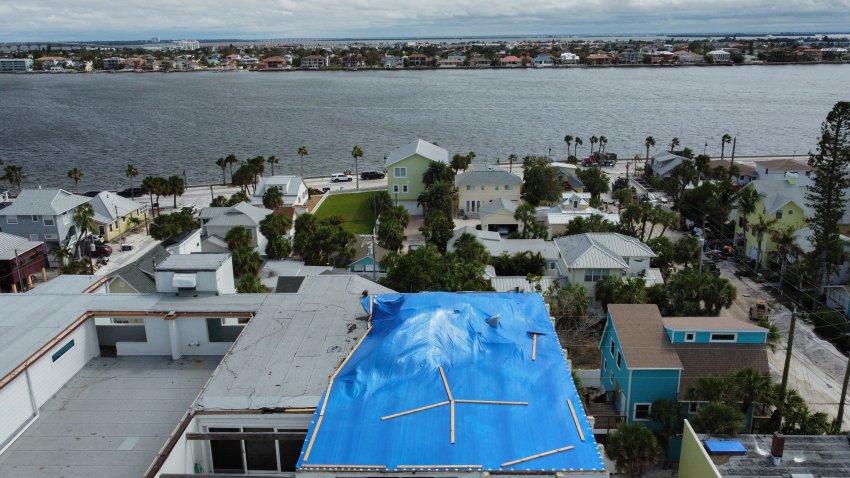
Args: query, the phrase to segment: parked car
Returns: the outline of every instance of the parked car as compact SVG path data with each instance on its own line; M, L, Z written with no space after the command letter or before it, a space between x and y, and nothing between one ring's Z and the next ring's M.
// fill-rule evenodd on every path
M331 177L331 182L349 182L353 180L354 179L350 176L346 174L342 173L334 173Z
M107 257L111 255L113 251L112 247L106 244L102 244L100 245L96 245L94 250L89 250L88 253L89 257Z
M142 187L136 187L132 188L127 188L117 193L120 196L127 198L136 197L136 198L144 196L144 192Z
M385 177L385 173L378 171L365 171L360 174L361 179L365 180L369 180L382 179Z
M198 210L195 204L187 204L182 207L182 211L187 211L194 215Z

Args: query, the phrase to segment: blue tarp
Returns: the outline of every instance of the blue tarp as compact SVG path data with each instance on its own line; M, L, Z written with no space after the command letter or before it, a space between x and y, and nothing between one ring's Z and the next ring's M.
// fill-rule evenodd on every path
M736 440L704 440L703 442L705 447L709 454L722 454L726 455L735 454L743 455L746 454L746 449L740 441Z
M371 330L336 378L329 395L318 433L316 427L325 397L321 400L314 416L297 466L300 470L306 465L360 465L383 466L390 470L406 466L480 465L485 470L604 470L604 466L554 330L540 294L483 293L479 294L441 293L387 294L374 298ZM380 418L449 400L440 372L442 367L455 403L455 444L450 443L450 408L449 404L386 420ZM502 468L505 463L569 446L575 448ZM529 402L525 405L462 403L458 400ZM581 441L567 401L573 405L586 441ZM533 332L537 334L536 360L532 360ZM486 322L498 313L499 319L495 329ZM314 443L307 461L304 456L315 433ZM362 301L368 312L370 298Z

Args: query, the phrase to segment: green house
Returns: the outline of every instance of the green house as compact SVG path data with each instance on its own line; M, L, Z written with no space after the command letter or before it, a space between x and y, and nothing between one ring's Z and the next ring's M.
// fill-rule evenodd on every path
M397 204L406 207L413 214L422 214L421 208L417 203L417 198L425 189L422 179L431 162L442 162L448 164L449 158L448 151L438 146L423 140L419 139L393 151L387 158L385 166L387 173L389 194Z
M791 226L797 229L805 227L807 217L810 213L810 208L806 206L805 193L805 188L798 185L794 179L776 179L756 180L749 183L745 188L754 188L762 196L754 212L748 215L744 221L739 213L736 223L736 242L745 248L745 254L752 259L758 259L765 266L770 253L777 250L777 245L772 241L770 232L763 233L761 240L761 257L759 257L759 239L752 226L763 221L776 220L770 228L778 230ZM745 222L748 226L744 229Z

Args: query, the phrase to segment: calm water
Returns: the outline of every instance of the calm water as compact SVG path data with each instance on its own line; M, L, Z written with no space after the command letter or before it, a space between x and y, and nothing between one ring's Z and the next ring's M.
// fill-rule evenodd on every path
M0 75L0 158L24 164L28 185L72 186L65 172L76 165L85 173L81 189L127 187L123 171L127 163L135 163L142 176L180 174L185 169L190 184L219 181L220 172L213 161L233 151L239 157L273 154L282 159L281 170L298 174L297 146L306 145L310 152L304 163L306 175L328 174L354 167L349 152L358 143L365 152L360 169L380 169L385 155L398 146L419 137L439 143L453 153L473 150L479 159L494 160L515 154L547 154L550 146L556 159L565 156L564 135L581 136L585 143L578 154L588 153L590 135L609 137L608 150L627 157L644 152L643 139L652 134L662 149L674 135L700 154L708 141L708 154L720 154L720 137L725 131L738 136L737 155L805 153L815 147L820 125L835 101L850 99L850 65L818 66L638 69L587 69L500 71L340 72L48 75Z

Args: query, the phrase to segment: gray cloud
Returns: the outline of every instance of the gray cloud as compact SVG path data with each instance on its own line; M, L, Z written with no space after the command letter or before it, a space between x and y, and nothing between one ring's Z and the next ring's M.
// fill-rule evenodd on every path
M498 0L485 2L478 0L240 0L180 0L32 0L20 1L0 0L0 41L33 40L140 39L151 36L178 37L307 38L311 37L467 35L516 34L592 34L621 33L842 30L850 28L847 22L850 0L759 0L744 2L733 0L537 0L516 1Z

